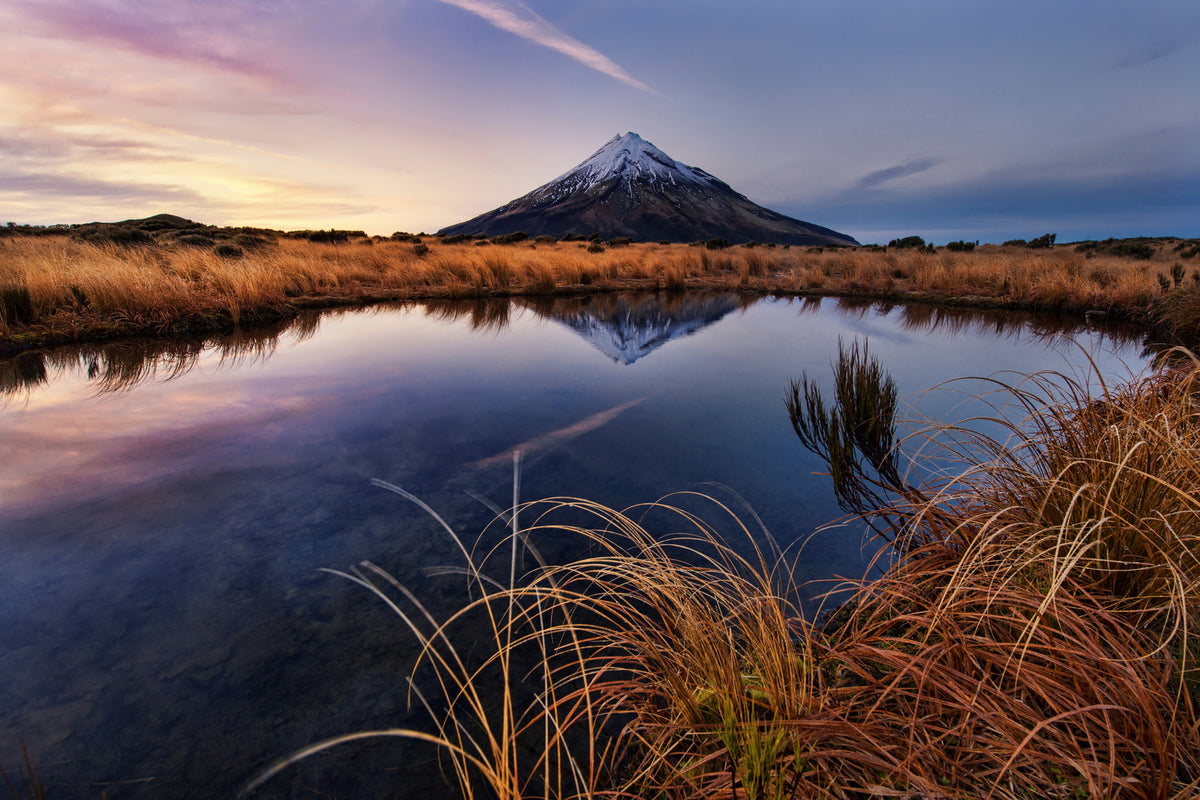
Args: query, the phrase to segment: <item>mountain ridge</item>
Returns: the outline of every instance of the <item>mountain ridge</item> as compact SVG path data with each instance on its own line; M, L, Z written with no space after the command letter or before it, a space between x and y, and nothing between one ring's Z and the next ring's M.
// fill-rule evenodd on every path
M721 237L734 242L755 241L802 245L859 245L852 237L821 226L795 219L755 204L707 171L681 163L635 133L629 132L615 136L586 160L551 181L498 208L438 231L446 236L463 234L492 236L522 231L528 234L554 236L599 234L603 238L627 237L648 241L687 242Z

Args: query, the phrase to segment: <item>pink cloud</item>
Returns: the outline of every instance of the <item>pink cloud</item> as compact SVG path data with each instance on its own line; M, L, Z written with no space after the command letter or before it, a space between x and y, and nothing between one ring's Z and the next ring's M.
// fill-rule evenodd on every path
M553 50L590 68L615 79L633 88L653 94L659 94L655 90L632 76L622 67L600 52L570 36L545 20L520 0L440 0L478 16L498 28L535 44Z
M277 84L294 83L294 76L279 66L280 60L271 57L268 37L263 32L271 27L251 25L248 8L244 17L239 15L236 5L195 4L188 2L164 2L136 8L121 3L102 4L85 1L71 4L26 2L21 5L26 17L36 21L47 36L73 41L108 45L147 56L205 66Z

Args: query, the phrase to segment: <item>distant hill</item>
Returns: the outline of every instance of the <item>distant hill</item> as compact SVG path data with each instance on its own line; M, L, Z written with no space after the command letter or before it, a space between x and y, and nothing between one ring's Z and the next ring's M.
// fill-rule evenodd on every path
M125 245L176 244L195 246L211 246L222 243L231 243L241 247L253 248L279 238L306 239L316 242L341 242L368 236L362 230L303 230L287 231L247 226L215 226L193 221L173 214L161 213L147 217L130 219L114 222L96 222L39 226L10 224L6 227L0 227L0 236L44 236L67 235L82 241Z
M756 204L704 170L680 163L633 132L614 137L592 156L562 176L497 209L439 231L443 235L467 234L492 236L522 231L532 236L599 235L604 239L627 237L642 241L685 242L721 238L737 243L752 241L799 245L858 245L852 237L827 228L788 217Z

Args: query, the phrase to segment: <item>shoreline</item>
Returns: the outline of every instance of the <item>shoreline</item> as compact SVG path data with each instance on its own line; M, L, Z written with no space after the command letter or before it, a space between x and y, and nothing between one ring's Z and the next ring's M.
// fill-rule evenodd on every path
M860 413L889 421L886 381L872 381L865 346L862 355L842 354L833 375L866 404L805 404L808 376L793 384L792 423L803 445L865 486L881 486L894 499L860 506L869 517L903 516L893 532L908 555L877 582L859 584L838 617L810 625L792 614L775 580L791 571L693 570L654 543L590 574L572 564L553 568L496 600L520 611L497 619L552 622L532 638L525 629L499 629L494 640L538 645L548 636L596 635L554 612L576 609L615 620L610 639L643 679L591 682L612 666L612 651L581 652L575 674L545 661L560 700L538 712L561 728L602 736L607 719L574 715L577 686L595 686L595 707L609 708L646 749L625 752L654 758L617 776L651 776L641 787L702 780L716 793L747 792L752 779L792 795L819 794L831 784L859 794L982 796L1002 777L1026 796L1111 795L1136 784L1155 796L1188 797L1200 783L1195 741L1200 694L1194 615L1197 604L1197 374L1162 361L1151 376L1090 394L1090 384L1037 377L1010 390L1019 414L1001 427L1012 436L984 442L963 428L963 445L931 453L915 438L911 456L884 444L897 441L894 425L863 427ZM612 248L623 260L596 264L561 246L535 250L440 246L446 281L421 285L413 274L387 277L362 256L386 250L376 264L440 267L410 256L411 246L296 250L297 270L281 279L263 270L239 287L227 272L201 273L186 251L100 251L119 265L144 259L145 276L180 276L202 290L171 305L143 303L146 294L124 294L134 305L102 315L87 312L108 301L104 285L74 272L54 285L29 282L30 309L46 316L16 331L82 343L228 331L317 311L393 302L506 300L606 296L619 292L726 292L748 297L826 297L859 302L1038 312L1085 320L1091 310L1151 328L1172 305L1198 305L1200 279L1154 291L1165 264L1108 263L1109 295L1090 293L1050 280L1040 293L975 294L1061 264L1064 275L1100 270L1075 252L991 252L972 262L953 254L846 252L757 253L752 248L711 256L702 274L702 252L683 246ZM898 451L906 464L955 464L946 480L969 482L910 486L887 477L914 474L885 460ZM326 258L313 286L329 275L354 275L326 291L288 294L306 255ZM853 441L854 457L825 459L843 430L882 432L877 441ZM974 283L920 283L957 266L974 269ZM533 254L563 265L558 273L538 273ZM1118 302L1123 274L1142 280ZM595 775L608 776L629 762L600 763ZM209 268L263 265L246 260L208 263ZM574 591L570 581L592 581L598 592ZM494 730L505 743L517 743L518 730ZM756 754L755 772L743 771L745 754ZM1161 761L1148 765L1146 752L1163 752ZM444 698L452 712L461 693Z
M834 291L731 288L717 284L700 284L668 290L649 281L617 286L588 286L580 284L557 287L555 291L531 293L519 292L460 295L442 291L344 296L316 296L296 299L280 306L271 306L243 311L236 321L229 312L221 311L181 318L164 327L125 320L85 318L72 325L47 327L32 324L0 336L0 359L26 352L68 345L99 344L130 339L204 335L229 333L247 325L267 325L293 319L303 312L361 308L388 303L419 303L429 301L487 301L571 297L605 294L668 292L683 293L733 293L757 297L854 299L869 302L936 305L957 308L1049 314L1083 318L1096 313L1108 321L1139 326L1149 335L1149 312L1140 315L1114 314L1102 309L1050 308L1029 303L1009 302L974 295L944 296L915 292L853 293Z
M827 297L1097 317L1136 325L1165 344L1188 344L1200 340L1200 275L1167 240L1150 257L1100 256L1065 244L1045 249L987 245L970 252L884 248L778 248L740 244L713 251L701 246L638 244L586 248L570 242L481 246L481 242L445 243L360 239L361 246L280 240L231 258L172 244L137 248L95 245L60 237L16 238L0 249L0 358L42 348L128 339L230 332L247 323L268 324L293 318L302 312L398 302L560 297L629 292L719 292L778 297Z

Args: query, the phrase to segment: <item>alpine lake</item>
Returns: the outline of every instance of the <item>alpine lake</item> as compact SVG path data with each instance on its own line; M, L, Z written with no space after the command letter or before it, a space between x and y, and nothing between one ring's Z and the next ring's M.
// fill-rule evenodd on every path
M429 726L426 712L408 693L408 677L420 645L384 603L357 584L327 572L368 561L388 571L442 619L469 600L465 578L437 567L463 567L463 553L431 515L371 479L400 486L429 503L466 542L485 548L505 534L493 510L513 503L513 451L521 450L520 499L578 497L620 509L665 498L744 538L709 496L729 506L758 537L764 528L795 560L811 614L838 577L861 578L879 547L858 523L822 527L841 516L822 463L799 444L784 405L790 379L806 374L829 387L839 342L864 341L898 382L904 416L952 422L988 412L990 375L1009 382L1043 369L1087 380L1129 378L1150 362L1139 333L1056 317L843 300L668 294L412 304L306 314L286 324L196 341L136 340L23 354L0 365L0 765L14 778L26 746L52 798L231 798L265 766L307 745L357 730ZM435 748L394 738L344 744L289 767L255 792L255 797L371 798L452 796ZM579 539L547 533L537 544L544 559L558 563L581 555Z

